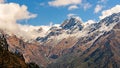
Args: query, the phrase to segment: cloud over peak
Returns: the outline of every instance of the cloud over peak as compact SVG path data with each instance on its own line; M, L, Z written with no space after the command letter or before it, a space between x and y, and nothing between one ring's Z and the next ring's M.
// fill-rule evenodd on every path
M38 15L30 13L27 9L27 6L24 5L20 6L19 4L13 3L1 3L0 6L0 29L4 31L8 34L14 34L18 36L21 36L28 39L29 38L30 39L34 37L30 35L32 34L28 34L29 32L24 31L27 29L22 30L22 28L26 27L25 26L17 23L18 20L21 20L33 18L37 16Z
M120 12L120 5L117 5L112 8L107 10L102 11L102 15L98 17L101 19L102 19L114 13L116 13Z
M66 16L69 18L76 16L76 14L70 13Z

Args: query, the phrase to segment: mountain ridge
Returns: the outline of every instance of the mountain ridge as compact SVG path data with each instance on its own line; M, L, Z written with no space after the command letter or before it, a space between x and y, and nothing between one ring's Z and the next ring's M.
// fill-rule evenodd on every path
M109 46L113 48L114 49L111 49L108 47L107 46L112 39L110 39L113 36L116 41L114 41L114 43L117 47L120 47L116 44L119 44L119 37L120 19L120 13L116 13L103 19L98 23L92 23L86 26L79 20L76 21L75 17L70 19L59 27L52 27L49 29L47 34L43 37L38 37L35 39L29 42L30 41L25 41L21 38L19 38L15 35L9 36L8 34L6 37L7 42L9 45L8 50L14 53L19 52L23 55L24 58L26 63L34 62L35 63L40 66L51 68L73 68L77 66L81 65L84 66L82 67L91 65L91 67L95 67L98 66L99 68L99 65L94 66L92 63L95 64L94 60L95 61L97 61L96 56L98 56L102 55L103 57L107 55L107 49L108 51L109 49L108 54L111 54L107 56L109 57L113 56L112 52L116 50L114 48L118 49L112 45ZM102 61L98 61L99 63L104 62ZM102 41L103 39L105 39L107 40ZM113 60L112 60L110 64L111 65ZM115 61L113 62L116 62L112 64L114 64L117 62ZM115 38L118 36L118 39ZM116 53L117 57L120 57L117 55ZM79 61L77 60L81 60L81 62ZM104 67L104 65L100 67ZM108 66L110 65L105 64ZM114 44L112 43L110 43L110 44ZM109 59L105 60L108 61L108 60ZM105 38L110 38L108 39ZM93 59L92 61L90 60ZM65 62L63 61L66 60ZM81 64L76 64L79 63ZM118 52L117 50L116 52ZM103 59L102 57L101 59ZM102 44L103 43L105 44ZM72 65L74 66L71 66ZM114 65L113 66L114 68ZM59 66L61 67L58 67Z

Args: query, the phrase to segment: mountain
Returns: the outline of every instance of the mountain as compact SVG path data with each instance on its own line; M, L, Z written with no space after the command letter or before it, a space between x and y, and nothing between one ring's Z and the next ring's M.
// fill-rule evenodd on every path
M8 51L12 52L13 54L20 53L23 57L25 61L25 63L29 64L30 63L34 63L38 65L40 66L38 67L51 68L119 68L120 62L119 63L120 58L119 51L120 31L120 13L115 13L101 20L100 22L96 23L83 23L80 19L73 17L66 20L62 23L59 27L53 26L47 31L45 31L45 35L43 36L41 36L37 34L38 37L35 39L25 41L24 39L17 36L13 34L11 35L4 33L5 35L6 42L8 45ZM40 32L41 35L42 31L41 33L42 28L38 30L34 30Z
M119 21L120 17L120 13L116 14L114 14L106 18L99 22L102 23L103 25L103 23L107 25L107 26L111 24L112 23L117 23L110 31L106 32L94 41L90 47L83 52L81 54L80 52L76 53L69 53L65 55L60 58L55 62L49 65L48 68L119 68L120 64L120 52L119 54L120 48L119 49L120 45L119 47L120 43L120 19ZM76 50L75 48L74 50Z
M62 23L60 27L64 28L62 29L67 29L71 30L71 31L76 29L81 30L83 28L81 20L77 18L73 17L71 18L66 20Z
M48 30L48 34L44 37L39 37L35 40L42 42L48 41L46 40L52 37L50 36L55 36L66 35L76 33L81 30L82 30L83 26L83 24L80 19L76 18L77 17L73 17L69 19L67 19L58 27L54 27L56 26L51 27L49 31Z
M82 30L78 31L77 33L69 34L69 36L66 35L68 35L67 33L62 36L58 35L58 37L60 37L61 40L60 41L58 40L59 38L53 37L49 39L49 41L48 43L48 41L45 43L44 44L45 46L51 46L52 44L53 48L50 58L54 59L58 59L56 60L51 64L47 67L50 68L48 67L53 68L68 68L66 67L71 68L69 67L73 68L80 65L81 66L80 64L76 65L78 63L83 60L81 60L79 59L81 59L85 58L80 56L82 55L85 53L85 55L87 55L85 52L90 49L91 48L95 47L92 45L105 34L107 34L112 31L114 26L119 25L116 23L119 23L120 13L116 13L118 14L114 14L108 17L107 17L99 22L100 23L95 23L91 24L86 27L87 26L83 26ZM71 67L72 64L76 66ZM92 48L89 52L93 50ZM101 44L97 45L100 46L100 45ZM50 41L51 40L52 38L52 41ZM58 44L55 43L57 42ZM79 58L76 57L81 57ZM81 61L77 61L79 60L80 60ZM47 45L46 44L47 42Z

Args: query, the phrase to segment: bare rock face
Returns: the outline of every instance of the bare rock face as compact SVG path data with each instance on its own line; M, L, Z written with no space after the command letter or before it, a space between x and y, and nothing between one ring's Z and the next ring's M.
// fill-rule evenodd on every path
M8 46L9 46L4 35L2 34L0 34L0 68L19 68L17 67L24 68L29 68L28 65L27 65L22 57L22 56L19 55L21 54L17 55L19 54L14 54L8 51Z
M14 53L18 53L22 54L24 58L26 63L35 63L40 66L46 66L48 64L48 60L47 59L44 55L43 53L45 52L43 50L45 49L39 45L38 45L37 41L36 43L31 43L25 42L21 39L16 37L17 36L9 36L11 37L7 37L7 41L9 45L9 51L13 52Z

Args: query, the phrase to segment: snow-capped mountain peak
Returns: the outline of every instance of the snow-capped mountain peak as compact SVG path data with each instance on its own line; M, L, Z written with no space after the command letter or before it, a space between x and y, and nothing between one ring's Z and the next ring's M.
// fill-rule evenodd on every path
M42 40L40 39L45 40L52 39L60 37L58 38L61 39L68 37L78 37L76 38L91 36L89 35L95 34L96 37L101 35L105 33L106 32L110 31L114 26L114 24L115 26L118 21L119 23L120 13L116 13L118 14L114 14L108 17L107 17L99 22L100 23L96 23L92 21L90 21L86 23L82 23L81 20L73 17L64 21L63 24L62 23L60 27L51 27L51 29L50 29L48 34L44 37L40 38L42 37L37 38L38 41Z
M77 29L76 28L82 29L83 25L82 27L82 23L81 20L75 17L71 17L71 18L64 21L63 24L62 23L60 27L62 27L64 29L71 29L69 30L73 29Z

